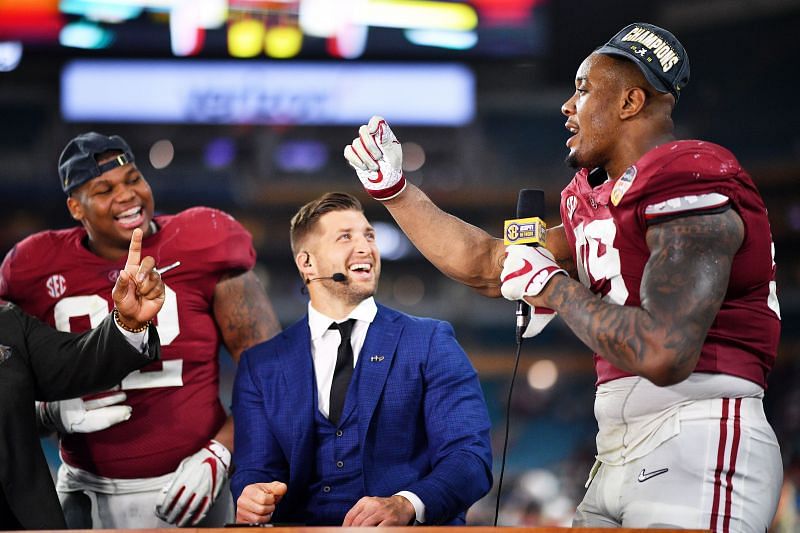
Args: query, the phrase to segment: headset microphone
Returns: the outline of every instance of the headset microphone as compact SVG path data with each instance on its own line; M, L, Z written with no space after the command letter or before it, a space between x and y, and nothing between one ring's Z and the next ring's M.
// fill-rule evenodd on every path
M544 246L546 225L543 220L545 214L544 191L532 189L520 189L518 197L516 219L506 220L504 226L504 240L506 245L517 244L523 244L531 246ZM516 317L516 334L517 342L521 343L523 334L527 327L530 317L530 307L526 302L519 300L517 304Z
M327 280L329 279L335 282L345 282L347 278L344 273L337 272L328 277L322 277L307 279L305 284L309 284L311 282L321 280Z

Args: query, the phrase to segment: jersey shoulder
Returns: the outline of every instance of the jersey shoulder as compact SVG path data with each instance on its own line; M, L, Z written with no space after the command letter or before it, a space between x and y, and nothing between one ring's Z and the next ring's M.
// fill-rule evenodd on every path
M197 260L205 263L216 264L222 268L250 270L255 264L255 251L253 247L251 234L232 216L222 211L207 207L194 207L175 214L154 217L161 230L156 234L158 246L171 246L174 255L178 255L186 260Z
M622 210L632 209L638 212L642 220L652 221L694 212L712 212L720 210L752 186L749 177L731 152L716 144L703 141L674 141L655 148L646 154L632 166L613 184L610 195L611 204Z
M7 254L0 268L0 296L12 299L12 295L15 289L23 287L46 273L57 269L62 265L74 265L83 249L81 244L86 232L80 227L61 230L48 230L36 233L27 237L15 245Z
M643 198L670 195L694 194L724 190L735 186L738 176L744 172L741 165L732 153L726 149L713 143L702 141L676 141L657 147L646 154L625 174L634 173L634 179L638 182L630 191L630 198Z
M692 177L707 179L717 176L729 176L741 171L741 166L735 156L726 148L711 142L695 140L683 140L664 144L653 149L642 157L637 165L643 175L661 174Z

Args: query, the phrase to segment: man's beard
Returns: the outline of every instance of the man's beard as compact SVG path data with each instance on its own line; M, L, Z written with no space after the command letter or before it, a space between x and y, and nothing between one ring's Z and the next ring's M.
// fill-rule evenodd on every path
M343 286L338 288L343 298L351 305L357 305L361 302L375 295L377 291L377 281L372 288L362 287Z
M583 167L578 160L577 156L571 151L566 157L564 161L567 166L574 169L579 169Z

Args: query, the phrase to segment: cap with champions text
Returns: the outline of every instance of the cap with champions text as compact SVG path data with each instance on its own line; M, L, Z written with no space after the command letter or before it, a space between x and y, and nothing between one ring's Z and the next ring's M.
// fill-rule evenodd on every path
M689 57L683 46L673 34L666 30L652 24L637 22L624 27L604 45L594 51L603 54L621 56L633 61L637 65L651 85L660 92L672 94L678 100L682 89L688 84L690 73Z
M68 195L76 188L88 181L114 168L134 162L134 157L128 144L123 138L117 135L108 136L94 132L88 132L81 134L70 140L60 155L58 167L60 181L63 191ZM110 151L116 151L121 152L118 156L102 164L98 164L97 156Z

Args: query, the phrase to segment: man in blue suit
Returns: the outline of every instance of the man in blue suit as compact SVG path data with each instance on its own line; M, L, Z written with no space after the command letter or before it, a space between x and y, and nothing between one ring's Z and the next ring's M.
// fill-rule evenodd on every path
M311 296L307 315L279 335L244 352L239 363L233 396L236 444L231 488L237 507L237 522L359 526L425 524L464 524L467 508L489 491L492 481L488 414L477 375L447 322L410 316L375 303L374 298L381 265L374 232L355 196L330 192L302 207L291 221L291 239L295 262Z

